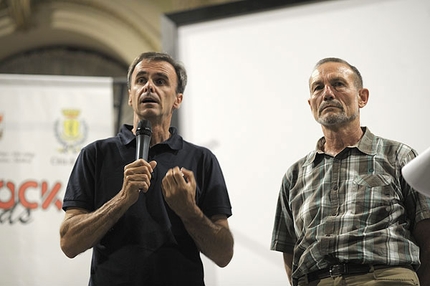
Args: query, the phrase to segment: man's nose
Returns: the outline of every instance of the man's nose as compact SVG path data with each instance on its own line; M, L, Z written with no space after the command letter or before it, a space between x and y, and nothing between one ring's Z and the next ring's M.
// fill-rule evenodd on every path
M148 80L144 86L143 88L145 93L149 92L153 92L154 90L154 86L151 80Z
M334 93L332 87L329 85L325 85L323 92L323 96L324 100L330 100L334 98Z

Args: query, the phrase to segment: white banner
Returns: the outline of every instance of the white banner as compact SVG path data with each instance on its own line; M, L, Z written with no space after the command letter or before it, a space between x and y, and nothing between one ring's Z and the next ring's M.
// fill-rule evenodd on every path
M113 135L113 107L112 80L108 78L18 75L0 75L0 226L1 230L0 247L0 286L37 285L51 286L66 285L87 285L88 281L91 250L71 260L62 253L59 243L59 227L64 216L62 209L62 200L70 172L80 149L89 142Z

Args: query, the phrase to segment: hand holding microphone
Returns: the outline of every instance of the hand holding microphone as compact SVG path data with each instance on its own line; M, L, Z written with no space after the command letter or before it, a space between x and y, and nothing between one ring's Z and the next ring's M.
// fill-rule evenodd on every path
M133 162L125 166L124 171L123 191L126 192L130 204L134 204L137 200L140 192L146 192L149 188L153 170L156 165L156 161L147 162L152 132L151 122L147 120L141 120L138 124L136 131L136 160ZM142 158L145 162L138 160Z
M149 120L143 119L138 124L136 131L136 160L142 159L148 162L150 143L151 142L152 130L151 122ZM148 163L152 166L149 176L145 173L145 179L146 183L145 188L140 188L139 191L146 192L149 188L152 170L156 165L156 161Z

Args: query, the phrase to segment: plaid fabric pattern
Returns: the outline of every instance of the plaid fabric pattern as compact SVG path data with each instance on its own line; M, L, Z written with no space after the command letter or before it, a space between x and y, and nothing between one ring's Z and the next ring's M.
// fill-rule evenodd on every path
M365 133L356 146L348 147L334 157L328 155L321 151L325 141L322 137L317 144L317 149L291 166L283 178L279 196L272 238L271 249L294 254L293 263L293 277L298 278L306 274L336 263L354 263L395 265L406 264L419 266L419 248L411 237L411 231L417 222L430 217L430 200L413 190L402 178L401 168L417 155L416 151L404 144L372 135L369 129L364 127Z

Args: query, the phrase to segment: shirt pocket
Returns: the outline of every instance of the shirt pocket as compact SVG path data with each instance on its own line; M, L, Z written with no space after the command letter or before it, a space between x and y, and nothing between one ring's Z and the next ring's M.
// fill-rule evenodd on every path
M383 187L389 185L393 182L393 178L391 176L382 174L368 174L370 175L366 175L355 178L354 182L358 185L361 186L368 187L366 188Z
M358 177L354 179L353 184L354 194L356 201L364 203L369 207L383 205L391 205L393 202L393 200L398 200L399 198L394 188L394 181L391 176L382 174L376 175L367 175Z
M361 219L372 225L373 224L381 226L383 224L388 223L390 216L394 210L399 201L399 197L394 188L394 181L391 176L382 174L365 175L358 177L353 180L353 191L350 197L350 207L356 215L360 215Z

